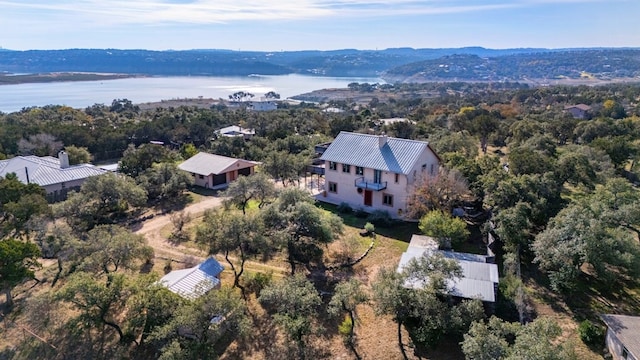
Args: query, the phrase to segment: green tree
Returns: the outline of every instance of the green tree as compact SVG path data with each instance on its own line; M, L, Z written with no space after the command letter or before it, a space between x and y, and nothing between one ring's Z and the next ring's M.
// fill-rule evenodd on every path
M269 236L279 239L286 245L288 260L291 267L291 274L295 274L296 264L301 263L306 265L315 260L321 260L322 250L319 245L330 243L338 233L342 231L342 220L333 214L324 212L313 205L313 198L306 192L297 188L287 188L280 193L277 200L261 212L262 217Z
M136 148L131 144L125 151L119 163L119 172L127 175L136 178L146 170L152 167L154 163L171 162L175 162L178 158L177 154L168 149L163 146L154 144L144 144Z
M347 317L341 326L348 325L348 331L342 334L345 336L345 343L353 351L356 358L361 358L356 350L355 333L355 327L357 318L356 307L361 304L368 302L369 296L364 290L361 282L356 279L351 279L337 284L334 290L334 293L328 305L328 312L334 316L340 315L346 313Z
M6 298L6 307L13 307L12 288L26 279L34 277L34 269L41 267L37 260L40 255L40 251L35 244L28 242L23 242L12 239L9 239L0 241L0 288L5 292Z
M409 194L407 200L407 216L412 218L419 219L430 211L439 210L450 212L452 211L454 203L461 200L470 193L467 181L461 175L457 170L451 170L441 169L436 176L430 176L426 175L421 177L417 180L413 189Z
M246 306L236 292L229 288L223 288L218 290L211 291L192 302L186 303L174 310L174 315L165 325L156 327L149 338L161 351L160 359L203 359L218 358L217 346L227 340L247 335L251 324L246 312Z
M261 305L271 313L274 320L278 325L282 327L290 340L296 343L298 350L297 358L301 359L305 359L305 337L312 333L314 324L313 319L317 316L319 307L321 303L321 299L313 284L300 274L285 278L284 280L271 284L263 289L258 299Z
M0 235L4 234L4 236L13 234L13 236L29 235L29 229L28 225L30 221L42 216L38 219L43 220L51 215L51 209L45 198L40 193L32 193L21 196L19 200L15 202L10 202L2 206L3 216L4 220L0 229Z
M67 200L54 206L54 214L59 217L63 217L72 228L77 231L86 231L100 224L109 224L125 217L133 210L147 204L147 192L136 184L134 180L125 176L108 173L103 175L88 178L83 184L79 192L70 194Z
M274 249L274 245L264 235L264 227L260 218L255 215L241 215L235 212L219 211L207 211L205 215L202 225L198 228L195 241L206 246L209 254L215 254L222 253L234 274L234 281L233 286L241 289L243 296L246 296L244 286L239 282L245 270L245 262L251 257L260 255L264 258L268 258ZM236 257L235 262L230 258L231 254Z
M155 200L164 203L174 204L186 201L184 198L185 192L189 186L193 184L193 177L188 173L179 169L174 163L159 163L146 170L138 177L137 181L147 192L149 200Z
M246 208L251 200L255 200L259 201L259 208L262 208L265 204L267 200L275 196L275 187L272 181L263 173L259 173L249 176L242 176L230 184L228 188L223 192L222 196L227 197L225 204L233 205L242 210L243 214L246 214Z
M65 151L68 155L70 165L89 163L91 160L91 154L86 147L79 147L71 145L65 147Z
M197 148L195 147L193 143L186 143L182 145L180 149L180 153L183 159L188 159L196 155L198 152Z
M636 239L640 218L636 209L640 205L637 192L622 179L612 179L604 186L599 187L593 195L569 205L550 221L546 229L537 235L533 244L533 249L536 256L535 261L539 263L541 268L548 273L553 288L558 291L574 289L583 265L589 265L596 276L612 284L615 279L625 274L635 275L640 273L640 246Z
M376 313L391 315L397 324L398 343L404 358L407 358L402 339L402 326L406 328L415 344L422 346L435 346L443 336L448 335L460 336L467 330L472 321L482 319L484 314L481 302L477 300L465 300L454 306L450 305L450 294L448 286L449 281L461 275L461 270L454 260L444 258L441 254L435 254L431 256L424 256L411 260L400 273L392 269L381 269L373 283L373 286ZM407 287L408 282L414 286Z
M435 238L438 242L440 248L446 249L450 249L453 244L457 245L462 243L467 240L470 234L464 221L459 218L454 218L451 215L440 210L435 210L427 213L420 219L419 228L423 234Z

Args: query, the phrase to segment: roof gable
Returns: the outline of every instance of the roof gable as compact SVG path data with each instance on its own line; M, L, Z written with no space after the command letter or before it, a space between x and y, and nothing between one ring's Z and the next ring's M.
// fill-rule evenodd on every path
M233 169L241 169L257 165L259 163L251 161L201 152L198 153L179 165L178 168L185 171L207 176L212 174L217 175L227 172Z
M386 141L382 147L380 144L382 137L380 136L347 132L341 132L335 139L322 155L321 160L330 161L397 173L408 175L415 166L420 157L425 151L429 151L433 153L427 142L396 138L390 137L386 137Z

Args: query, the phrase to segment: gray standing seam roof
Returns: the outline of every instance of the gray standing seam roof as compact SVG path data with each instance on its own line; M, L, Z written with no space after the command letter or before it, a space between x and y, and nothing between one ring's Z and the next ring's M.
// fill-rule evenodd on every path
M389 137L387 137L386 143L381 147L379 146L380 136L347 132L342 131L335 139L323 154L321 160L329 161L367 168L369 168L408 175L414 167L420 156L426 149L430 149L427 142Z
M5 160L0 161L0 176L4 177L10 173L15 173L20 181L24 183L35 183L41 186L45 186L77 180L84 179L88 177L100 175L106 173L106 171L89 164L85 164L73 165L63 169L61 168L59 159L50 156L42 157L32 156L20 156Z
M181 270L172 271L161 278L160 283L171 291L188 299L195 299L199 297L220 284L220 280L216 277L225 269L218 261L211 257L194 267Z
M632 316L620 315L604 314L600 316L607 326L609 330L613 332L617 338L624 346L627 350L637 358L640 358L640 316Z

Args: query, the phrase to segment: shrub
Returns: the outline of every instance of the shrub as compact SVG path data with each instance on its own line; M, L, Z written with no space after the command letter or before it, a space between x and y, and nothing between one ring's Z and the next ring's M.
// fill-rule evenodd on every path
M244 277L245 286L246 290L250 293L255 293L257 297L260 296L261 290L272 283L273 278L273 274L270 270L269 272L265 273L258 272L251 275L248 275Z
M386 211L381 210L377 210L368 215L367 220L369 222L375 225L376 226L382 227L384 228L389 227L393 224L394 220L391 218L390 214Z
M373 234L375 230L375 226L372 223L368 222L364 225L365 232L366 230L368 234Z
M338 212L344 214L348 214L352 212L353 210L351 206L347 203L346 202L342 202L338 205L337 210Z
M593 347L600 346L604 344L605 336L605 329L601 326L594 323L588 320L583 320L585 321L581 322L578 328L578 332L581 340L586 344Z
M355 211L355 216L358 218L363 218L363 219L368 217L369 215L369 213L368 213L361 208L360 208Z

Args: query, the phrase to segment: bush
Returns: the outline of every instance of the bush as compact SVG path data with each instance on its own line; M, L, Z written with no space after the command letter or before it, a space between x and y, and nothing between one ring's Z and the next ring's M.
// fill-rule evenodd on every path
M337 211L340 213L344 214L348 214L352 212L353 212L353 210L351 206L347 203L345 202L341 202L337 207Z
M375 230L375 226L372 223L368 222L364 225L365 232L366 230L368 234L373 234Z
M361 208L360 208L355 211L355 215L357 218L361 218L363 219L368 217L369 215L369 213L368 213Z
M382 228L390 227L393 223L394 221L390 215L387 211L379 210L377 210L368 215L367 220L367 221L375 225L375 226L384 227Z
M605 329L601 326L594 323L588 320L583 320L585 321L581 322L578 328L578 332L581 340L587 345L593 347L598 347L603 345L605 340Z
M246 290L250 293L255 293L257 297L260 296L261 290L272 283L273 278L273 274L270 270L269 272L265 273L258 272L251 275L248 275L244 277L245 286Z

